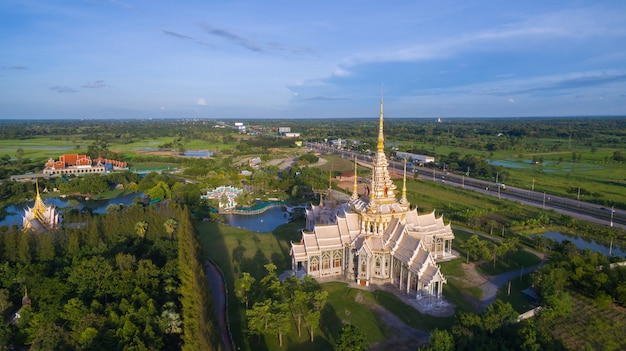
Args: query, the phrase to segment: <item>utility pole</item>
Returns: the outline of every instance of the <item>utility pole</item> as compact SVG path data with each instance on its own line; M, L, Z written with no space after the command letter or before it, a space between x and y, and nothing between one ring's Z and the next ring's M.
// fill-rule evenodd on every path
M496 185L498 189L498 196L499 200L501 198L500 195L500 185L498 179L499 181L499 172L497 172L496 177Z

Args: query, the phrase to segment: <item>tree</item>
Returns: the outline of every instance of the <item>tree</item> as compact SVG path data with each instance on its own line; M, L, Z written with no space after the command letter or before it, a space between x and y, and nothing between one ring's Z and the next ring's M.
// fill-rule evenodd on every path
M148 227L148 223L144 221L140 221L135 224L135 230L137 234L141 239L143 241L145 237Z
M16 150L16 158L19 164L21 161L24 155L24 151L21 147Z
M275 300L272 304L270 314L271 317L269 321L267 330L270 334L278 336L279 340L279 346L282 347L283 345L283 341L282 336L290 331L292 326L292 321L289 310L289 307L287 303L282 303Z
M267 300L260 302L255 303L252 308L246 311L247 323L248 329L248 333L252 335L256 335L260 338L261 334L267 329L271 315L270 309L272 301L268 298Z
M321 312L327 303L328 295L327 291L318 290L312 293L311 296L312 297L309 302L309 308L304 315L304 319L306 323L309 328L310 334L310 339L313 343L314 339L315 328L320 324L321 320Z
M301 335L301 324L303 317L306 312L308 308L308 302L310 299L310 293L302 290L296 290L293 295L289 301L289 304L291 308L292 313L296 319L296 323L299 338Z
M368 342L366 337L364 333L357 327L351 324L348 324L341 328L339 338L334 348L335 351L364 351L368 350Z
M482 320L483 328L490 333L492 333L499 328L505 324L514 322L517 318L518 314L509 303L501 302L503 301L497 299L495 303L488 306L485 312L482 316Z
M10 298L9 291L6 289L0 289L0 316L4 314L5 311L9 309L12 305ZM0 322L2 321L0 317Z
M490 257L490 253L485 242L479 239L478 235L473 235L465 242L465 246L467 251L467 263L469 263L469 259L470 255L473 255L475 259L485 259Z
M39 245L37 247L38 259L43 262L52 261L50 260L54 259L55 253L54 246L51 233L40 233L38 236L39 241Z
M178 224L176 220L172 218L168 218L164 223L164 225L166 232L168 235L170 240L172 240L173 234L175 231L177 227L177 223Z
M244 302L246 306L246 311L249 307L249 294L253 285L255 281L255 278L251 276L248 272L243 272L243 276L235 281L235 293L238 298Z
M280 297L281 291L281 284L275 272L276 268L278 268L274 264L270 262L270 263L263 265L267 271L267 275L260 280L261 284L264 289L269 297L276 298Z
M428 345L425 350L430 351L454 351L454 339L452 335L448 331L444 330L439 330L436 328L431 332Z

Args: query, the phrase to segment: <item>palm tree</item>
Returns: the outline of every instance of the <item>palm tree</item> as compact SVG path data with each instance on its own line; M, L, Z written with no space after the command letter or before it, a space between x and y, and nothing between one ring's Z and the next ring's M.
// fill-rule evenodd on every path
M148 228L148 223L144 221L140 221L136 223L135 228L136 231L138 235L142 240L143 241L145 237L146 232Z
M164 223L164 226L166 231L169 236L170 241L177 227L177 221L172 218L168 218Z

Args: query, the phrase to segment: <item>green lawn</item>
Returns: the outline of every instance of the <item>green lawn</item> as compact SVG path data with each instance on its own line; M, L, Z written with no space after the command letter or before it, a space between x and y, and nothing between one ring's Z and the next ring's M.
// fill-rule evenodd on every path
M530 282L529 275L523 275L520 279L518 278L511 280L510 292L508 284L505 285L498 290L496 298L511 304L515 311L521 314L535 307L532 304L530 297L521 292L530 286Z
M385 292L371 292L347 287L346 283L333 282L322 284L323 289L329 292L329 302L322 316L322 328L316 332L315 342L311 343L305 333L300 337L294 332L284 337L285 349L312 350L331 350L342 324L348 322L355 324L367 334L370 342L382 340L388 332L378 319L375 312L366 304L380 304L414 327L426 330L430 330L436 327L441 328L451 324L453 318L436 318L422 315L412 308L407 306L393 295ZM277 265L279 272L290 268L289 251L289 241L301 239L298 229L303 227L303 221L284 224L271 233L257 233L212 222L197 222L197 227L204 252L218 264L224 272L229 290L233 289L233 283L243 271L249 272L258 279L262 278L266 273L263 266L270 261ZM277 340L262 338L260 343L256 337L248 339L243 331L245 312L242 304L230 292L229 297L229 313L233 334L237 344L243 350L272 350L278 348Z

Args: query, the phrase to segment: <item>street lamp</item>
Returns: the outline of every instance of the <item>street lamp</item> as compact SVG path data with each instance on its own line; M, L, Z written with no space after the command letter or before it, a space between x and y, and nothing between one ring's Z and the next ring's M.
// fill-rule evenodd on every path
M614 211L614 206L611 207L610 227L613 227L613 222L614 224L613 220L614 216L615 209Z

